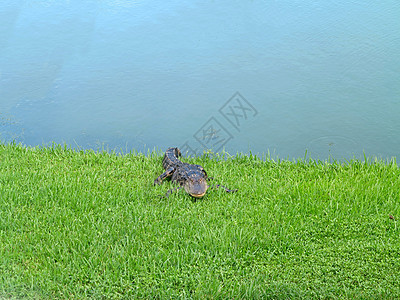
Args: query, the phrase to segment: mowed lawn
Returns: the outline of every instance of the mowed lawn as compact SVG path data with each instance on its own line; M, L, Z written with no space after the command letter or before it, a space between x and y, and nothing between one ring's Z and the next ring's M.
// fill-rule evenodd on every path
M395 162L369 161L331 162L294 162L259 158L240 155L231 158L207 155L182 161L201 164L216 183L239 189L237 193L226 193L223 189L209 190L204 198L195 201L183 191L172 194L169 198L158 197L174 186L169 182L153 187L153 180L162 173L162 153L117 155L104 152L78 151L59 146L36 148L0 144L0 299L52 299L119 298L255 299L260 298L287 299L306 298L351 299L400 298L400 170Z

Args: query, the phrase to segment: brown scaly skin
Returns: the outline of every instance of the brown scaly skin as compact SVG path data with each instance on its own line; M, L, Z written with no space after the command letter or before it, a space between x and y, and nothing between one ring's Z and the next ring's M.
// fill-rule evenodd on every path
M167 198L170 193L183 187L187 193L196 198L200 198L204 196L207 190L211 186L208 186L207 182L210 178L208 177L206 172L202 166L198 165L185 163L182 162L177 158L181 156L180 149L172 147L167 149L163 159L163 167L166 171L154 180L154 185L161 184L164 179L168 177L171 177L172 182L175 182L179 184L179 187L175 189L169 190L166 194ZM228 192L235 192L238 190L230 190L225 187L221 185L215 185L215 187L222 187Z

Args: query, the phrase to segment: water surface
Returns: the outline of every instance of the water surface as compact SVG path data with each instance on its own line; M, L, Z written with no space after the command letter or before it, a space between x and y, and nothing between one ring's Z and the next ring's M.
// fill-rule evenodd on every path
M329 157L344 159L366 155L388 158L399 155L400 143L400 2L392 0L382 2L370 1L159 1L21 1L0 2L0 139L5 142L14 140L31 146L65 143L73 147L100 149L104 147L123 151L157 149L163 150L170 146L179 146L192 153L200 153L205 149L216 151L266 153L289 159L304 157L306 151L311 157L325 159Z

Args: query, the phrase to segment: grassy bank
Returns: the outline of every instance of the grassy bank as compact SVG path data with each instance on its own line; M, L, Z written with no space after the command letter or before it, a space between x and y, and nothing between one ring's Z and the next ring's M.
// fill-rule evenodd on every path
M400 223L400 195L399 170L396 164L377 162L363 163L356 161L344 164L261 160L242 156L224 161L203 157L184 161L201 163L216 183L239 189L238 193L228 194L221 190L210 190L204 198L195 202L182 191L164 199L157 197L173 186L169 183L153 187L153 180L162 172L161 157L157 155L131 155L119 156L105 153L79 152L58 147L37 149L0 145L0 298L128 298L132 297L231 298L296 298L300 297L323 298L400 298Z

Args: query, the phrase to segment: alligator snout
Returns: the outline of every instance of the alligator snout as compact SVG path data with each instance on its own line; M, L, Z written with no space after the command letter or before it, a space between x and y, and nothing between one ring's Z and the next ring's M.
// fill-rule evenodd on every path
M207 183L206 182L202 177L200 180L187 180L184 185L184 187L185 191L193 197L198 198L200 198L204 196L207 191L208 187Z

